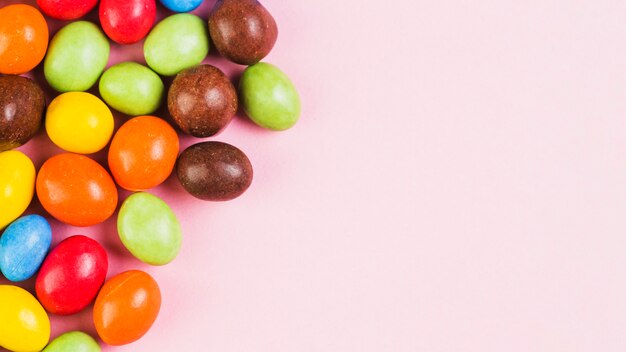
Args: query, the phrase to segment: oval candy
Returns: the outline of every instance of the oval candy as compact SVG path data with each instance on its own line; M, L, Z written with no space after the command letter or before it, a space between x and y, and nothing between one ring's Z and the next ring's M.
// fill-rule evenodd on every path
M43 114L46 104L43 89L34 81L25 77L10 75L5 76L0 76L0 152L16 148L24 144L37 134L42 123Z
M182 240L182 232L180 224L172 210L163 200L149 193L142 192L134 194L127 198L120 209L117 226L120 239L125 246L135 257L144 262L153 265L164 265L175 259L179 252Z
M111 172L118 185L128 190L145 190L155 187L165 181L173 171L179 149L179 140L176 132L165 120L152 116L140 116L131 119L121 126L114 137L109 150L108 161Z
M92 94L84 92L68 92L57 96L50 104L46 113L45 127L48 135L54 144L67 151L76 153L87 154L98 152L106 146L111 138L114 128L114 119L111 112L104 102Z
M95 298L104 282L108 269L108 258L105 249L96 241L85 236L79 235L66 238L53 249L45 260L37 277L35 289L38 299L47 311L54 314L65 315L75 314L89 305Z
M132 270L114 276L104 284L95 302L93 313L93 317L96 329L102 340L109 345L117 346L131 343L137 340L147 333L157 317L161 306L161 295L159 287L155 280L147 273L137 270Z
M14 282L18 282L26 280L32 277L40 267L50 248L52 237L51 227L46 219L38 215L28 215L18 219L9 225L0 238L0 270L7 279Z
M258 125L273 130L285 130L290 128L298 121L300 114L300 99L297 91L295 87L288 77L280 69L273 65L266 63L259 63L247 68L242 75L239 86L240 94L243 106L245 111L252 121Z
M44 75L49 84L56 90L60 92L79 91L85 91L92 87L101 75L107 64L111 47L107 38L95 24L85 21L77 21L69 24L59 30L55 35L50 43L50 47L44 61Z
M102 28L109 38L120 44L129 44L134 43L144 38L150 30L153 25L156 18L156 5L155 0L100 0L99 17Z
M216 134L228 125L237 111L238 105L237 92L228 77L216 67L209 65L201 65L184 70L177 75L169 89L168 96L168 109L175 122L183 132L199 138L208 137Z
M101 349L98 343L89 335L80 331L72 331L61 335L54 339L42 352L100 352Z
M231 200L239 196L249 188L253 178L253 169L248 157L239 149L226 143L210 141L196 144L191 146L181 153L177 166L177 174L183 188L193 196L202 200L217 201Z
M51 329L49 317L43 308L34 296L27 291L19 287L10 285L0 285L0 328L0 346L12 351L39 351L43 349L49 341Z
M37 3L44 13L50 17L61 20L73 20L84 16L96 6L98 0L37 0Z
M159 0L163 5L170 10L176 12L188 12L193 10L200 6L203 0Z
M36 172L33 164L29 157L18 151L6 151L0 153L0 230L16 219L26 210L32 199L34 193Z
M104 168L92 159L82 155L66 153L57 155L47 160L41 168L36 183L36 187L38 198L44 209L57 219L70 225L83 227L90 226L103 222L113 214L117 206L118 194L114 181Z
M215 5L209 17L209 31L214 44L222 56L236 63L244 65L252 65L257 63L267 56L272 49L277 39L278 31L275 20L263 5L257 0L218 0Z
M187 68L200 64L207 55L209 51L209 40L207 26L202 19L194 15L185 13L170 16L158 23L152 30L147 37L144 44L144 55L148 66L158 73L165 76L172 76Z
M31 6L23 4L15 4L0 8L0 73L5 74L22 74L30 71L38 65L44 57L48 46L48 37L49 35L47 23L41 13L35 8Z
M100 80L99 87L100 94L104 100L114 109L130 116L136 116L150 114L157 110L161 104L164 92L164 85L161 79L157 74L147 67L134 62L125 62L114 65L105 71Z

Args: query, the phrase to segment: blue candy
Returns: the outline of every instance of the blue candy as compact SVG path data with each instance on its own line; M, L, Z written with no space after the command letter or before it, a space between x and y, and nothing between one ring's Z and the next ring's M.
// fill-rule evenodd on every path
M202 0L160 0L163 5L172 11L177 12L188 12L193 10L197 8L202 2Z
M20 218L8 226L0 238L0 270L5 277L9 280L15 282L23 281L32 277L38 270L46 256L51 244L52 234L50 226L46 219L38 215L29 215Z

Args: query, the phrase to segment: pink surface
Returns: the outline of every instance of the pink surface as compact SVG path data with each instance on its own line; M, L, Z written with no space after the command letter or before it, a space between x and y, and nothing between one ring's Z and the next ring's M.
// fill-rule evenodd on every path
M300 124L284 133L266 132L240 117L215 139L232 143L247 152L256 170L253 185L243 197L229 203L206 203L187 196L173 177L154 192L170 203L181 220L185 235L181 255L167 267L149 267L132 258L117 238L114 219L94 229L75 229L52 221L55 242L77 233L92 235L108 248L111 259L110 275L135 267L149 271L162 286L163 309L152 330L140 342L106 351L424 352L555 352L623 352L626 348L626 75L626 2L604 0L454 1L392 1L382 4L363 1L267 1L263 2L276 18L280 31L278 44L267 60L283 68L299 88L304 103ZM69 319L53 317L54 335L76 328L94 333L90 309ZM45 158L56 153L43 133L23 148L40 166ZM141 44L123 48L115 46L111 63L129 59L142 60ZM235 76L240 69L213 55L208 60ZM196 12L205 18L214 1L208 1ZM197 140L183 138L185 147Z

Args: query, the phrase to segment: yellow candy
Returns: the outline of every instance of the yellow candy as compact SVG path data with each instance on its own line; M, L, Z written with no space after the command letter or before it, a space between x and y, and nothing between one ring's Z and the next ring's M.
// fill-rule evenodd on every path
M114 127L114 120L110 109L98 98L91 94L83 92L70 92L59 95L51 102L47 110L45 127L49 137L57 146L67 151L76 153L87 154L98 152L107 145L112 135Z
M35 351L40 351L45 347L49 340L50 336L50 322L47 314L41 305L31 293L19 287L10 285L0 285L0 346L12 351L26 352Z
M19 217L26 209L33 198L36 172L33 164L29 157L18 151L6 151L0 153L0 229L5 227Z

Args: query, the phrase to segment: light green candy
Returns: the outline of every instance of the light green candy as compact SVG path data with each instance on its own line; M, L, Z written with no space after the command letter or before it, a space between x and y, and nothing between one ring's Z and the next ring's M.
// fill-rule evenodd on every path
M172 261L177 255L180 249L182 240L182 233L180 225L175 215L169 206L159 198L146 192L140 192L132 195L126 199L120 210L118 220L118 230L121 241L130 252L141 261L153 265L163 265Z
M158 109L162 101L164 90L164 85L160 77L154 72L147 67L134 62L124 62L111 67L102 75L99 85L99 90L102 97L111 107L125 114L134 116L151 114Z
M258 63L247 68L244 72L241 78L239 88L243 106L248 116L257 124L263 127L273 130L285 130L290 128L298 121L301 109L299 96L295 87L287 76L279 69L275 66L267 63Z
M209 52L209 39L207 25L202 19L197 16L190 14L184 13L170 16L166 18L156 25L147 37L144 44L144 55L147 63L153 70L162 75L169 76L174 75L187 68L199 65Z
M78 331L73 331L61 335L52 341L42 352L99 352L102 350L99 345L92 337L85 333Z
M47 55L44 62L44 75L49 84L56 90L60 92L79 91L86 91L94 85L107 65L110 51L110 46L107 38L94 23L83 21L77 21L69 24L62 28L54 37L50 43Z

